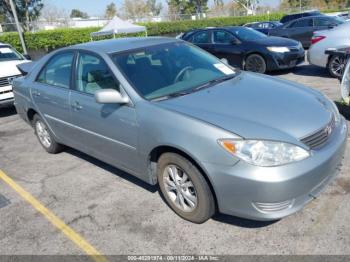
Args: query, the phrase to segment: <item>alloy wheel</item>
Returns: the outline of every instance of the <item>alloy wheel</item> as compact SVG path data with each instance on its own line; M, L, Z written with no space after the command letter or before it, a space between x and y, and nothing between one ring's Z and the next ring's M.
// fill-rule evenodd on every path
M37 134L40 141L44 147L48 148L51 146L52 140L51 142L51 137L48 130L46 126L42 121L38 120L35 125L36 131Z
M177 208L184 212L191 212L197 207L198 199L196 191L194 186L189 176L179 167L175 165L169 165L165 167L163 174L163 181L165 190L167 195Z
M332 58L330 62L330 69L332 74L337 77L341 77L343 74L345 67L345 59L341 57L337 56L333 58Z

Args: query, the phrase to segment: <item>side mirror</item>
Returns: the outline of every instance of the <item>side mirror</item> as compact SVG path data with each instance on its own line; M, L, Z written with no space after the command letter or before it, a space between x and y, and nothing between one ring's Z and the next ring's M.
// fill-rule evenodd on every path
M95 99L97 103L104 104L125 104L129 103L130 99L126 96L121 96L123 95L119 92L113 89L102 89L95 92Z
M240 41L236 39L232 39L231 42L231 44L236 45L240 44Z
M27 60L32 60L30 55L28 54L24 54L23 57Z

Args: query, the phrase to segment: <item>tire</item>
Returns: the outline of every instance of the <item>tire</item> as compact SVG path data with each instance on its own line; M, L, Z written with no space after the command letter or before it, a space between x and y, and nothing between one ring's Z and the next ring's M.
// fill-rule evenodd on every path
M329 73L332 77L340 79L342 76L345 69L345 58L335 55L330 58L328 63L327 66Z
M195 165L193 164L187 159L176 153L165 153L158 159L157 172L157 176L161 192L167 203L173 210L176 214L185 219L194 223L203 223L212 217L215 212L215 203L213 195L209 186L205 178ZM177 182L174 182L174 177ZM184 180L181 184L181 179ZM173 171L177 169L176 173Z
M263 74L266 72L267 68L266 62L264 58L260 55L258 54L250 54L245 60L244 70Z
M33 126L35 131L35 135L36 135L41 145L47 152L52 154L56 154L62 151L63 150L63 146L55 141L54 137L52 133L49 129L46 124L41 117L37 114L35 114L33 118Z

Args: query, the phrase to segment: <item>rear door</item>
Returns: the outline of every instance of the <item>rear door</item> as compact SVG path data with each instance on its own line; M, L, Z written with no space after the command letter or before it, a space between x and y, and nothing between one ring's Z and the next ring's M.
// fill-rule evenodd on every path
M288 34L289 38L299 41L303 44L304 48L310 46L311 42L311 38L313 34L314 29L313 24L313 19L311 18L303 18L291 23L287 30L288 30Z
M70 104L72 112L72 121L75 126L74 132L71 134L75 141L77 147L83 151L104 161L131 171L137 170L138 168L137 140L138 127L135 108L131 105L109 104L100 104L96 102L94 95L96 91L103 89L114 89L118 91L123 92L122 88L107 64L103 58L94 53L81 51L78 55L77 60L74 81L73 90L71 91Z
M227 59L230 65L240 67L242 66L242 54L243 52L241 44L235 37L233 34L225 30L221 30L217 29L219 30L213 30L213 41L214 45L213 50L215 55L220 59L225 58Z
M190 42L211 53L214 54L214 52L212 40L212 35L210 30L203 30L205 31L200 31L196 33L190 38Z
M53 56L44 66L38 75L31 89L32 98L37 108L40 113L48 123L55 135L63 141L69 140L69 135L71 130L70 125L71 118L70 117L70 107L69 98L72 76L72 67L75 55L74 51L64 51L66 52L61 52Z

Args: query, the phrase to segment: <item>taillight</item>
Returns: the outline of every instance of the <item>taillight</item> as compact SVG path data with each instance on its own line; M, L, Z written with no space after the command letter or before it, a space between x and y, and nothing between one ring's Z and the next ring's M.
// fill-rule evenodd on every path
M325 36L314 36L313 38L312 36L311 43L311 44L315 44L326 38Z

